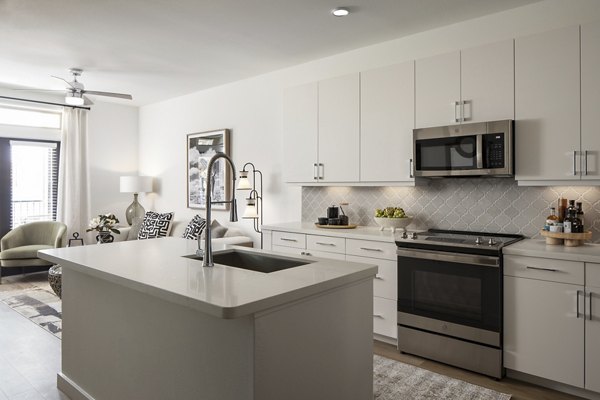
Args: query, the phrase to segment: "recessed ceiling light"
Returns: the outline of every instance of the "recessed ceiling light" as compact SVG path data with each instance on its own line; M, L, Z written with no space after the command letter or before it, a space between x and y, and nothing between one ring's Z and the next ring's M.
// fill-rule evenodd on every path
M331 12L334 16L339 17L347 16L349 14L349 10L346 8L339 7L334 9Z

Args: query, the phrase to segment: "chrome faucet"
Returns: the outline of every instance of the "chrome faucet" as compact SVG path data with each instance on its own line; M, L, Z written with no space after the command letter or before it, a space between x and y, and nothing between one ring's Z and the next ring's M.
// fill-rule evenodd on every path
M212 204L230 204L230 221L234 222L238 221L237 212L237 203L235 197L235 189L236 171L235 166L231 158L222 152L217 152L210 160L208 164L207 171L206 196L205 195L206 205L206 216L205 241L204 251L201 247L201 239L199 234L198 239L198 248L196 252L196 255L203 258L203 267L214 267L212 250L211 229L211 208ZM215 162L220 158L224 158L229 164L232 170L232 196L231 200L223 201L212 201L211 197L212 191L212 170Z

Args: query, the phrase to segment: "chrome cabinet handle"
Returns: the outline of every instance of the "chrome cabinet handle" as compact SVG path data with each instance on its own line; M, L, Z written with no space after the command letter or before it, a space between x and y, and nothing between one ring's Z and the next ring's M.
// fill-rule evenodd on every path
M381 277L382 276L376 275L374 279L383 280L385 279Z
M460 102L458 101L456 101L452 103L454 107L454 121L452 122L458 123L460 122L460 118L457 115L457 107L460 107Z
M313 165L314 170L313 168L313 178L314 180L318 180L318 165L319 164L315 163Z
M281 241L296 242L298 241L295 239L284 238L280 238Z
M593 292L589 292L589 321L592 321L592 296Z
M375 318L379 318L383 319L384 318L383 315L379 314L373 314L374 319Z
M472 119L470 115L471 115L470 101L464 100L462 101L461 110L461 118L462 122L466 121L470 121ZM469 117L465 117L465 108L468 104L469 106Z
M376 252L383 252L383 250L378 248L374 248L360 247L361 250Z
M580 318L581 313L580 315L579 299L581 291L579 290L577 290L576 293L576 317L577 319Z
M333 243L319 242L315 242L316 244L326 246L337 246Z
M319 168L318 171L318 179L323 180L324 178L324 164L322 163L318 163Z
M575 176L577 175L576 166L576 158L577 152L575 149L573 152L573 176Z
M414 165L412 157L409 161L409 178L414 178Z
M585 150L584 153L584 175L587 176L588 174L588 150Z
M536 270L545 271L553 272L557 272L560 270L548 268L535 267L527 266L526 265L526 269Z
M311 253L302 251L300 254L302 255L311 256L313 255Z

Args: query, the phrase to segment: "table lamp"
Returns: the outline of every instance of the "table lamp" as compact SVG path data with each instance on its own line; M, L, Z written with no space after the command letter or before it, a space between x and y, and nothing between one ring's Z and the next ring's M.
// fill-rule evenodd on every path
M145 210L138 201L138 194L141 193L151 192L152 188L153 178L146 176L122 176L120 179L120 193L133 193L134 197L133 202L128 207L125 212L127 223L131 226L135 217L143 217L145 214Z

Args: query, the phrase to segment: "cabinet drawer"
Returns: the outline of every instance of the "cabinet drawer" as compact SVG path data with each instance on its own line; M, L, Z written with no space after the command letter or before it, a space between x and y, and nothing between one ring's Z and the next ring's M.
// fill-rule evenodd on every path
M346 240L345 238L333 237L328 236L310 235L306 235L306 248L309 250L323 251L328 252L345 254Z
M346 256L342 253L337 253L327 252L315 250L306 250L304 255L311 256L321 258L325 258L339 260L345 260Z
M584 263L580 262L568 261L524 256L506 255L504 258L504 275L564 283L584 285L585 280L584 275Z
M586 271L586 286L590 286L600 288L600 264L594 263L585 263Z
M396 339L397 337L397 312L396 301L375 297L374 298L373 306L374 304L373 323L374 333Z
M349 255L345 257L347 261L376 264L378 267L378 272L374 280L374 296L384 298L395 301L397 300L397 262L395 261L385 260Z
M274 231L272 235L272 244L274 245L305 249L306 247L306 235L302 234L285 232Z
M292 255L304 255L301 253L305 253L305 250L291 247L282 246L276 245L272 245L272 249L270 249L274 252L282 253Z
M397 258L396 252L397 248L395 243L391 242L382 242L365 240L347 239L346 242L346 254L351 255L384 259L391 260L396 260Z

